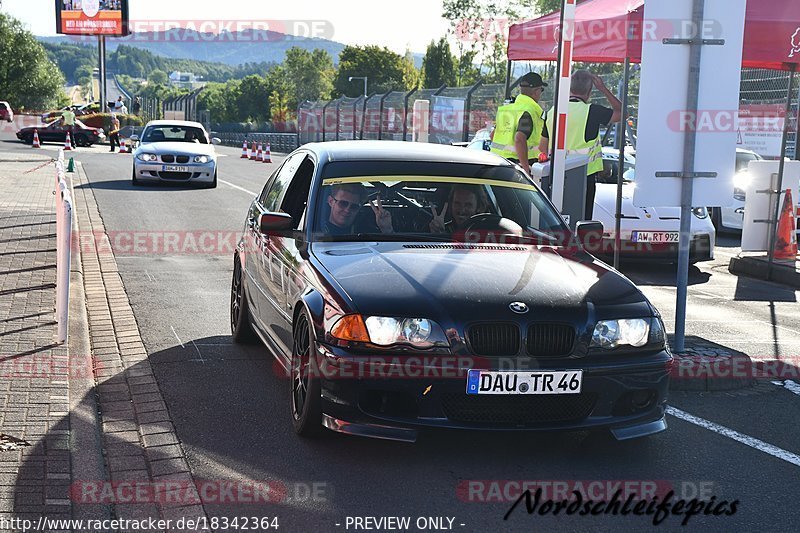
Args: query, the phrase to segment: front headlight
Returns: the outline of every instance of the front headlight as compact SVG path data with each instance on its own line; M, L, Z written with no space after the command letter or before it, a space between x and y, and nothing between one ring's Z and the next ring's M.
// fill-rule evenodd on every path
M708 212L706 208L704 207L700 207L696 208L693 208L692 211L693 215L699 219L704 219L708 218Z
M622 346L642 347L648 344L651 318L645 319L632 319L604 320L597 323L593 333L590 347L597 348L601 348L610 350Z
M435 322L424 318L406 318L369 316L364 321L360 315L348 315L341 318L331 329L331 336L341 340L370 343L381 346L388 346L403 344L423 349L439 346L449 346L448 342L441 327Z
M136 157L140 160L144 162L152 162L157 161L157 157L155 154L141 153Z
M209 162L210 161L210 157L205 155L194 156L194 162L204 164Z
M735 200L743 202L746 201L746 193L744 189L739 188L735 188L734 191L734 195L733 195Z

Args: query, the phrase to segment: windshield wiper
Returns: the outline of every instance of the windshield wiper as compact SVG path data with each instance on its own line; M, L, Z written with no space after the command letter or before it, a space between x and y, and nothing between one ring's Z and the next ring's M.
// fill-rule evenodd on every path
M455 242L452 238L427 234L413 233L415 234L405 233L394 233L390 234L378 233L360 233L352 235L335 235L327 236L322 240L335 242L350 241L365 241L388 242L415 242L419 241L430 242Z

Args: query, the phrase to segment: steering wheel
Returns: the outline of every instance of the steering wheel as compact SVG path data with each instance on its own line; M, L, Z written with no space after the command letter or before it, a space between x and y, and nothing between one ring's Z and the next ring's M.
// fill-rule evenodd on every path
M522 227L512 220L493 213L479 213L470 217L464 230L465 232L478 231L501 231L508 234L523 235L524 231Z

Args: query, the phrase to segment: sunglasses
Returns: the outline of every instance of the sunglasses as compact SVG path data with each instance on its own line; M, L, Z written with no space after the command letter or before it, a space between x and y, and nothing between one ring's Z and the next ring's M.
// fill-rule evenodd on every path
M360 208L360 203L356 202L350 202L346 200L340 200L333 197L334 202L343 210L356 210Z

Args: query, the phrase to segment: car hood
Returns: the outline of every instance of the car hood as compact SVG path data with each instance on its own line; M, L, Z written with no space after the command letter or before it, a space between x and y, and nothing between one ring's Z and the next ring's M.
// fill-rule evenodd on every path
M164 154L177 154L200 155L215 155L214 144L205 144L169 141L171 142L162 142L142 143L136 152L152 153L157 155Z
M529 246L495 246L478 248L474 246L441 244L372 243L315 243L313 254L351 300L355 311L365 315L418 316L459 323L477 320L510 320L516 317L508 308L512 302L524 302L530 309L530 317L584 322L602 306L628 311L627 316L649 315L651 311L646 299L634 284L617 272L584 252L573 249Z
M633 204L633 198L635 187L635 183L624 183L622 193L622 213L623 217L622 224L623 229L627 228L636 230L680 231L680 207L638 207ZM615 225L617 186L613 184L602 184L598 183L596 187L594 219L603 223L605 233L613 232ZM691 226L692 231L712 231L713 225L708 218L702 220L692 215Z

